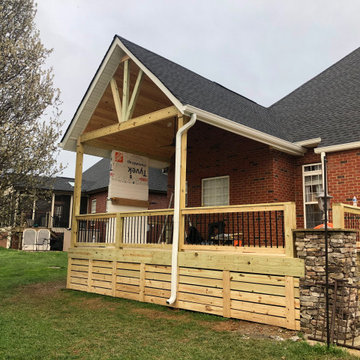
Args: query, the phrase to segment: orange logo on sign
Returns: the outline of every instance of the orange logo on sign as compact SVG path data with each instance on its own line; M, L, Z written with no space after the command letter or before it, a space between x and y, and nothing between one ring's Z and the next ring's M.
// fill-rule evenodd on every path
M115 152L115 162L123 163L121 162L123 162L123 153L119 152Z

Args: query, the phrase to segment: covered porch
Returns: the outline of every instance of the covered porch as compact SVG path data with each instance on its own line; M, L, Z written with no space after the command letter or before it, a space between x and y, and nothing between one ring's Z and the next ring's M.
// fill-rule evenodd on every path
M275 182L285 181L291 191L291 180L279 175L283 168L275 166L279 161L292 167L292 158L303 154L305 150L299 146L242 125L215 114L186 104L176 89L183 80L180 76L171 91L139 58L143 49L126 47L119 39L115 39L96 74L63 139L63 148L76 152L76 166L72 228L72 244L69 254L67 288L131 299L296 329L300 328L299 278L304 275L304 261L296 258L292 232L296 227L295 203L290 191L274 191ZM80 215L82 172L84 153L110 158L112 150L147 157L149 166L168 169L168 191L169 209L149 210L147 201L121 197L111 198L111 207L107 213ZM204 196L201 189L204 178L227 178L228 195L217 202L217 195ZM139 51L136 57L130 50ZM217 91L225 91L216 85Z

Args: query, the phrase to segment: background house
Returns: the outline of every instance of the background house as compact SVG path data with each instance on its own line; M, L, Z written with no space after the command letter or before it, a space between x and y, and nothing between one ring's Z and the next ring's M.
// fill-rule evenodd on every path
M67 250L70 245L74 184L74 178L62 177L56 177L51 189L51 200L37 200L33 202L33 210L23 216L27 223L18 234L31 227L37 234L40 229L49 229L48 233L51 238L51 248L54 250ZM91 213L107 213L108 195L110 164L110 159L102 159L84 172L83 177L81 204L80 210L82 214ZM160 169L149 168L149 209L156 209L168 207L167 198L167 175ZM10 229L12 224L3 224L0 239L0 246L5 247L10 247ZM12 248L20 248L24 237L17 235L12 242ZM40 247L35 245L28 248L34 250ZM50 186L44 185L47 190ZM40 250L44 250L43 245ZM45 249L49 249L48 245Z

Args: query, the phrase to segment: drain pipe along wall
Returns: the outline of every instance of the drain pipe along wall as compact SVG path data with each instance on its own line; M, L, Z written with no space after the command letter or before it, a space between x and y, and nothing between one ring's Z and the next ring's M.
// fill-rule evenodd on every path
M178 130L176 136L175 166L174 203L173 230L172 256L171 271L171 293L170 297L167 301L167 304L171 305L176 301L177 291L178 256L179 233L180 211L180 196L181 188L180 190L181 164L181 145L182 135L190 128L195 124L196 120L196 114L192 114L189 122L187 123Z

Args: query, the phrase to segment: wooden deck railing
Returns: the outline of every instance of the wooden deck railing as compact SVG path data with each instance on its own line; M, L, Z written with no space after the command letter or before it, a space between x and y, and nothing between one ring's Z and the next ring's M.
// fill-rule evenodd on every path
M183 223L185 224L183 237L184 241L182 247L185 249L208 249L246 251L265 251L279 253L286 253L292 256L294 252L292 238L292 229L296 228L295 203L274 203L272 204L261 204L209 207L190 208L182 209Z
M360 228L360 207L350 205L342 203L334 203L332 206L332 216L333 224L334 228L349 229L358 230L357 237L357 247L360 248L360 238L359 234Z
M259 252L285 253L289 256L294 256L294 249L292 237L292 230L296 228L295 203L284 203L262 204L210 207L186 208L181 210L180 234L180 250L192 249ZM136 212L82 215L76 217L78 228L75 246L104 246L127 247L171 247L173 235L173 209L166 210L152 210Z

